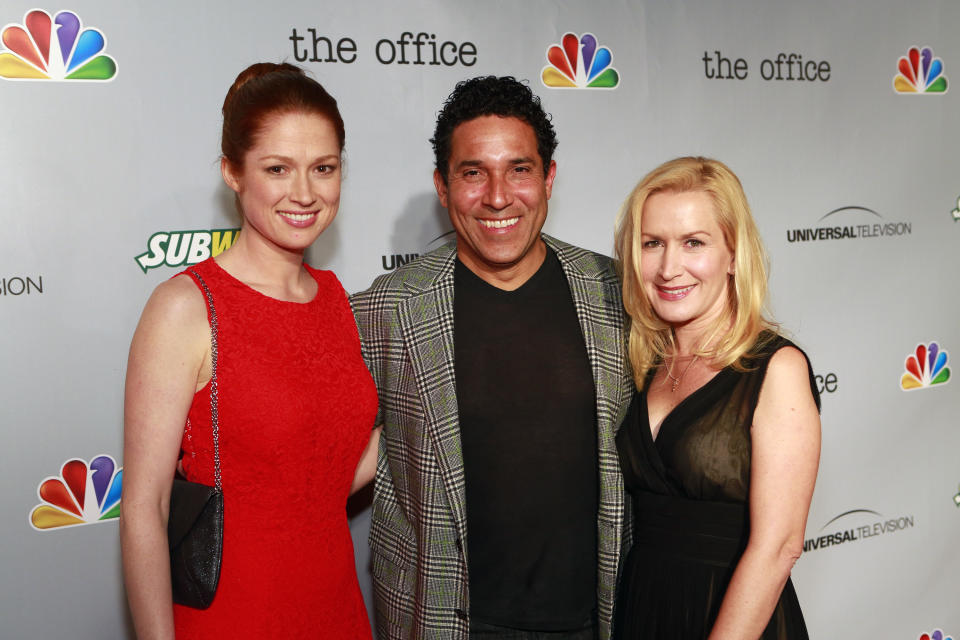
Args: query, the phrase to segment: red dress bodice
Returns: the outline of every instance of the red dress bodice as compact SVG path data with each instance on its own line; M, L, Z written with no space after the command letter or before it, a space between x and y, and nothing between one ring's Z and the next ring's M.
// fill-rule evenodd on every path
M353 548L345 507L357 463L369 437L378 408L374 383L361 358L358 334L345 292L333 272L308 269L319 285L316 297L308 303L283 302L262 294L229 275L212 258L193 267L212 291L219 327L218 371L220 455L225 508L223 558L218 592L210 608L202 611L174 605L177 638L370 638L369 624L356 577ZM213 485L213 450L209 384L195 394L182 443L184 473L189 480Z

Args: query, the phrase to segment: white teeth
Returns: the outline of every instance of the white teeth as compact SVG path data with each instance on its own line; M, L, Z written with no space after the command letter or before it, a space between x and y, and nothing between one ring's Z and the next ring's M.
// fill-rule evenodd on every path
M499 220L488 220L478 219L479 223L486 228L503 228L511 226L515 224L519 221L519 216L507 219Z
M674 295L685 294L691 290L695 286L693 285L679 289L668 289L664 288L663 290L670 294Z
M297 214L286 212L280 212L281 215L293 221L300 222L308 220L314 216L314 213L302 214Z

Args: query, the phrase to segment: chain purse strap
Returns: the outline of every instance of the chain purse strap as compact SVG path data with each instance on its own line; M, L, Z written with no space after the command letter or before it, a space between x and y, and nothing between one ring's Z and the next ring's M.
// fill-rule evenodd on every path
M203 279L196 270L191 269L190 273L197 279L205 295L210 316L211 342L211 383L210 387L211 419L214 449L214 474L215 488L217 492L222 492L219 444L218 393L218 379L217 375L218 365L218 322L211 291Z

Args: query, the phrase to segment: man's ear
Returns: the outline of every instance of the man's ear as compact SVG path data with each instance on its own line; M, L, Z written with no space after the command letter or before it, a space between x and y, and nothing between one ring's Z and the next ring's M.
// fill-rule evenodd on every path
M550 165L545 177L545 188L547 199L549 200L551 196L552 192L552 187L554 180L556 176L557 167L555 161L551 160Z
M238 194L241 187L241 182L237 170L226 157L221 158L221 173L224 181L229 188Z
M438 169L435 169L433 174L435 188L440 201L444 208L448 208L448 186L443 176Z

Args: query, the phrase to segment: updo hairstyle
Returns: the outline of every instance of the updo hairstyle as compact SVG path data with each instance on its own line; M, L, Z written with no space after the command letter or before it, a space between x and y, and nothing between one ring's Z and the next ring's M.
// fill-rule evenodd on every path
M329 120L335 129L341 153L344 147L345 137L344 124L335 100L318 82L307 76L301 68L287 63L254 63L239 74L227 93L222 107L223 121L221 146L222 154L234 167L241 168L245 154L254 146L257 136L270 117L290 113L306 113L320 115Z

